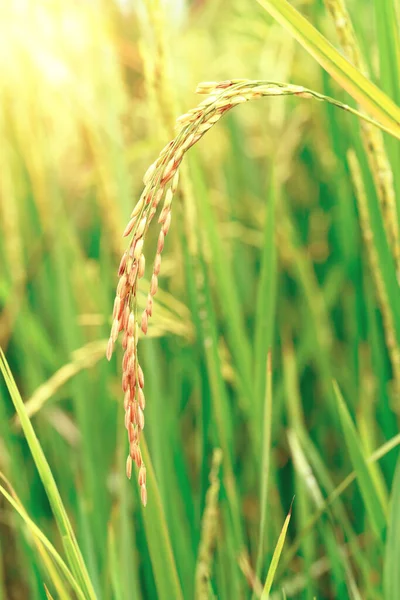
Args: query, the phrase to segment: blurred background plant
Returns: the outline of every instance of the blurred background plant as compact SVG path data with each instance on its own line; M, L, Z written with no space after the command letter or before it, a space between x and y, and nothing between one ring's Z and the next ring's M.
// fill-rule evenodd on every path
M125 248L121 235L142 189L143 173L174 134L175 118L199 102L193 93L199 81L241 77L298 83L352 104L352 100L301 46L256 2L95 0L83 2L13 0L0 7L0 213L1 217L0 338L11 372L3 361L0 406L0 470L2 474L0 509L0 599L39 598L258 598L273 581L271 598L400 598L398 443L400 308L397 278L399 254L400 142L327 104L296 98L269 98L232 110L186 157L181 189L174 203L174 219L164 252L162 275L147 339L139 344L146 380L146 463L150 477L148 507L141 508L137 486L125 480L126 440L120 387L121 351L109 366L105 357L119 258ZM317 0L291 3L399 105L399 33L395 2L350 0L347 9L340 0ZM155 249L157 228L145 242ZM47 459L40 453L29 417ZM292 519L286 519L294 496Z

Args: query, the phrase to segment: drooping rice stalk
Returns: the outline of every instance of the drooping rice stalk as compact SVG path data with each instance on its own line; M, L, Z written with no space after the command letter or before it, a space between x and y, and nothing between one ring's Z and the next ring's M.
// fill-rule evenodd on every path
M131 236L129 247L122 257L118 271L119 279L114 305L112 326L106 354L109 361L119 333L123 331L122 345L125 351L122 364L122 388L124 392L125 426L128 432L129 450L126 467L127 478L131 478L133 461L137 465L139 472L138 478L143 505L147 504L146 471L139 444L144 425L145 396L144 391L144 375L138 359L138 347L139 330L146 335L148 328L148 322L153 310L153 298L157 292L163 249L170 226L172 201L178 186L179 168L185 153L227 112L235 106L260 97L293 95L325 101L354 114L372 124L382 127L372 119L352 108L333 99L303 87L282 83L246 80L230 80L221 82L207 82L199 84L196 93L209 94L204 101L177 119L178 131L176 137L164 147L158 158L149 168L144 177L144 189L122 236ZM163 199L163 203L158 220L160 229L146 306L142 314L138 316L137 293L139 280L143 277L145 270L144 242L146 233Z

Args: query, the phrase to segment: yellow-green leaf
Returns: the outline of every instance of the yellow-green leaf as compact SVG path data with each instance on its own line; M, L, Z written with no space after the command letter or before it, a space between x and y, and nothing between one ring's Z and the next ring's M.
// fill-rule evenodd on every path
M257 0L280 24L286 28L338 83L372 116L388 128L394 137L400 138L400 108L381 90L371 82L360 72L306 19L286 0Z

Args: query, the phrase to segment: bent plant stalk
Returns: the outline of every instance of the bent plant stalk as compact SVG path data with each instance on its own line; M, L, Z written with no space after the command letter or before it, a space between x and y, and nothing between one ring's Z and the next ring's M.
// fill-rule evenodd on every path
M114 303L112 328L106 354L109 361L119 334L123 331L122 346L125 351L122 364L122 388L124 393L125 425L128 434L129 450L126 465L127 478L131 478L133 461L139 469L138 478L142 503L147 504L146 471L139 444L144 425L145 396L143 371L139 363L137 348L140 328L144 335L148 329L148 321L152 314L154 297L158 288L158 278L161 267L161 258L165 240L171 224L171 205L178 185L179 167L186 152L227 112L236 105L261 97L293 95L328 102L361 118L387 131L384 126L349 106L301 86L266 81L230 80L221 82L206 82L198 85L197 93L210 95L199 105L177 119L177 135L160 153L159 157L149 168L144 177L144 190L132 213L131 218L123 234L124 238L131 236L129 247L123 255L118 270L119 280ZM160 230L146 306L142 314L138 317L137 293L139 280L143 277L145 270L145 257L143 250L145 236L162 200L163 204L158 220Z

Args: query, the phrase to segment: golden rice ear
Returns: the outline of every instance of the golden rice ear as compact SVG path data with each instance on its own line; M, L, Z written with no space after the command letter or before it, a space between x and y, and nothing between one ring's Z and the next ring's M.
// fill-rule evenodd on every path
M123 255L118 269L119 279L113 313L113 321L110 338L107 347L107 358L110 360L115 342L120 331L124 332L122 346L127 351L123 361L122 386L125 396L124 404L125 412L125 425L127 429L130 451L127 463L127 476L131 475L132 461L140 468L144 469L140 446L140 434L144 427L144 416L145 400L142 390L144 383L143 372L139 364L137 348L139 327L145 335L148 330L149 322L153 309L153 297L158 291L158 278L161 268L161 257L165 244L165 238L170 230L172 215L171 209L173 198L176 193L179 179L179 167L186 151L190 148L227 112L235 106L265 96L292 95L327 101L362 118L366 121L376 124L373 120L354 109L337 101L300 86L262 81L237 80L219 82L206 82L199 85L197 91L201 93L212 93L196 107L190 110L176 121L178 129L175 138L164 147L156 161L151 164L144 176L144 189L138 202L132 212L131 217L123 233L125 237L131 236L130 246ZM146 307L138 323L137 290L138 282L144 275L145 265L144 246L145 236L163 198L164 200L158 220L160 227ZM142 475L140 484L143 504L147 503L147 493L144 480Z

